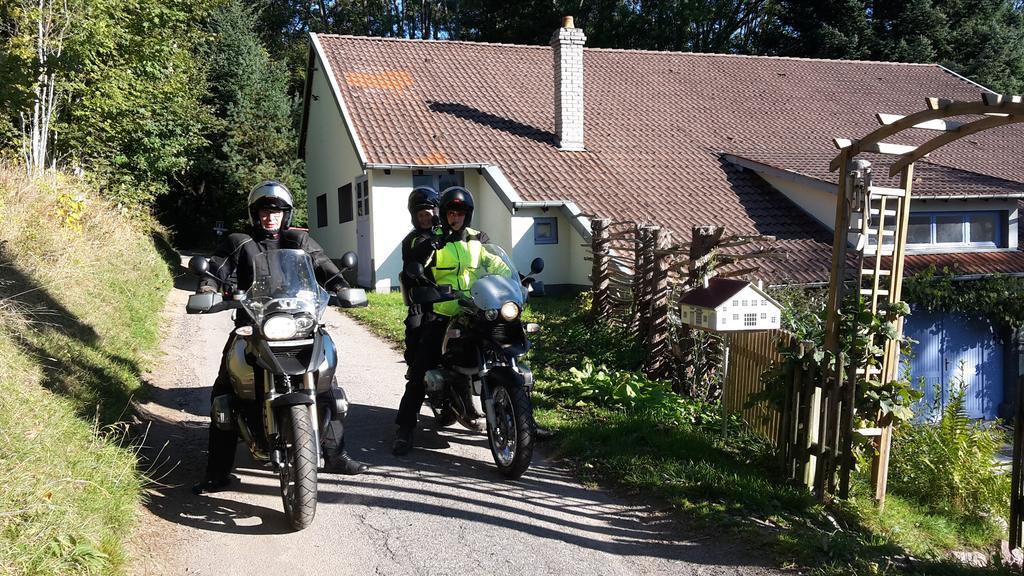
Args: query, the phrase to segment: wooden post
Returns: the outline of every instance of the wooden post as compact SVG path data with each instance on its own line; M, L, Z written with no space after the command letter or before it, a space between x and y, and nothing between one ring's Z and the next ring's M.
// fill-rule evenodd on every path
M671 232L657 226L653 231L651 258L650 307L646 336L646 352L645 371L650 379L665 379L668 375L670 353L668 333L669 298L670 288L668 278L671 256L666 253L671 247Z
M715 248L724 233L724 228L712 226L696 226L691 229L691 238L687 268L686 289L695 289L703 286L703 282L711 269ZM678 341L679 345L678 358L681 364L681 369L687 378L696 378L697 367L694 358L694 341L692 337L692 328L684 324L680 329ZM682 393L686 391L681 389L677 391Z
M638 288L638 293L635 298L636 304L636 318L635 335L640 341L645 342L651 329L651 323L652 305L654 292L653 287L654 243L655 233L658 228L647 225L638 226L637 233L639 248L636 255L637 266L635 284Z
M833 355L835 362L833 369L824 375L822 388L817 399L820 407L818 442L823 457L818 464L819 469L815 475L814 490L818 499L823 501L828 499L834 480L835 453L837 446L839 396L844 378L839 340L839 308L842 304L844 294L849 220L852 208L848 183L850 156L845 148L839 157L840 169L836 207L829 295L827 307L826 338L826 350Z
M724 233L724 227L704 226L699 226L692 229L692 238L689 253L689 260L688 273L692 288L698 288L702 286L704 281L708 276L712 266L715 249Z
M606 219L594 219L591 224L592 228L592 256L593 256L591 277L593 292L591 315L592 319L609 320L611 305L609 290L609 240L608 228L610 221Z
M1021 547L1022 541L1022 486L1024 479L1024 461L1021 456L1024 451L1024 383L1018 378L1013 433L1014 440L1011 473L1010 516L1009 527L1009 545L1011 549ZM1019 329L1015 332L1016 353L1020 356L1023 331Z

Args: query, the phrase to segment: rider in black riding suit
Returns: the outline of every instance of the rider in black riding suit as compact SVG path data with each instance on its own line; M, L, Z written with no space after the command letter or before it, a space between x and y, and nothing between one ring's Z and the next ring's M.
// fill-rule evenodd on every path
M289 190L278 181L266 181L253 188L249 195L248 204L251 226L247 233L234 233L229 235L211 258L210 272L221 280L219 284L208 277L201 280L198 293L212 292L235 283L234 289L245 291L253 282L253 264L257 255L268 250L279 249L300 249L311 256L319 283L330 281L325 287L331 293L346 285L336 266L324 253L322 248L306 232L289 228L293 202ZM208 460L204 481L193 486L193 493L199 494L221 490L231 484L238 432L221 430L211 420L209 436ZM368 466L353 459L343 450L344 444L342 439L336 460L342 473L352 475L366 471ZM211 398L232 392L225 359L227 350L226 344L219 372L213 386ZM239 315L235 324L245 324L248 320Z

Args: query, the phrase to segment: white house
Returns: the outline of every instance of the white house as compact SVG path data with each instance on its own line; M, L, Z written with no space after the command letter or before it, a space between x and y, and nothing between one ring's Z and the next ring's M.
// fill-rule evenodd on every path
M474 192L477 208L473 224L507 249L522 269L538 255L548 264L540 277L549 289L589 286L590 217L660 224L685 241L694 225L724 225L727 234L772 234L789 257L761 263L759 274L768 284L822 284L829 280L836 177L827 166L836 153L832 138L856 138L876 128L875 113L907 114L922 110L925 96L976 101L984 88L938 65L640 51L585 48L586 35L567 21L544 46L311 35L300 149L306 163L310 232L334 258L355 249L360 259L359 283L380 290L395 289L401 264L399 242L412 226L405 208L407 195L416 184L462 184ZM962 276L1024 273L1024 254L1018 248L1019 201L1024 195L1024 129L1010 125L960 139L916 163L906 270L911 274L931 264L956 266ZM1006 398L1014 397L1017 367L1008 367L990 380L1006 379ZM875 185L887 186L885 159L866 157L876 164ZM948 346L936 366L957 365ZM971 362L998 365L1004 357L981 356ZM986 396L986 406L1000 405L1005 394ZM972 338L993 340L981 327Z
M781 306L758 286L743 280L711 278L707 287L698 288L687 293L680 300L679 312L681 321L694 327L712 331L725 332L779 329L781 321Z

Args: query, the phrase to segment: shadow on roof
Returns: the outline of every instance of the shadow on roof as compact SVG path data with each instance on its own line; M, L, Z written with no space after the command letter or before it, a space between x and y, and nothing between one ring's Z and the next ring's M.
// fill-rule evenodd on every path
M447 114L462 118L493 129L503 131L515 136L527 138L547 145L556 146L556 138L554 133L504 117L495 115L470 106L458 103L429 101L429 110Z
M831 246L833 232L809 215L800 207L753 172L732 164L720 157L720 163L734 194L743 207L758 233L773 236L779 239L798 240L810 240Z

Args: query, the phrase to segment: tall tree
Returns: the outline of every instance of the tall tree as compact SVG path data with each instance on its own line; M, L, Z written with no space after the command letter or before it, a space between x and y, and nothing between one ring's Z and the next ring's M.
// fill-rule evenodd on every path
M948 26L948 31L937 55L938 61L985 86L1001 92L1021 94L1024 89L1024 19L1021 3L1010 0L937 0L936 5L944 13Z
M864 0L778 0L771 8L777 22L762 39L761 53L769 54L818 58L863 59L871 55L875 41L868 17L869 10Z
M213 219L236 225L247 217L245 207L248 190L263 179L279 179L296 195L293 221L300 226L305 222L305 205L303 167L297 156L297 136L291 120L293 104L288 94L288 73L283 63L275 62L264 47L256 31L258 16L239 0L230 0L214 13L207 26L207 40L197 51L206 64L208 93L204 97L214 116L205 135L208 145L199 154L189 173L188 186L179 196L165 198L159 205L165 219L176 221L178 233L194 239L209 235ZM196 213L197 206L201 217L185 219L183 215Z
M950 31L946 16L937 8L931 0L887 0L883 2L874 2L871 8L870 15L875 41L872 51L872 58L888 61L903 62L934 62L939 52L947 42L947 35Z
M0 69L4 71L4 101L14 105L6 111L11 122L33 114L37 101L53 96L49 125L56 138L46 156L83 167L98 176L106 193L129 208L145 207L153 197L168 190L168 182L186 166L191 152L201 140L200 128L203 111L197 102L202 85L197 64L189 51L194 24L210 0L40 0L32 11L25 2L3 3L0 15L5 52ZM38 22L44 6L51 22L73 21L60 43L39 49L38 26L25 26L25 22ZM10 74L11 69L21 65L32 73ZM57 34L63 28L55 27L50 31Z

